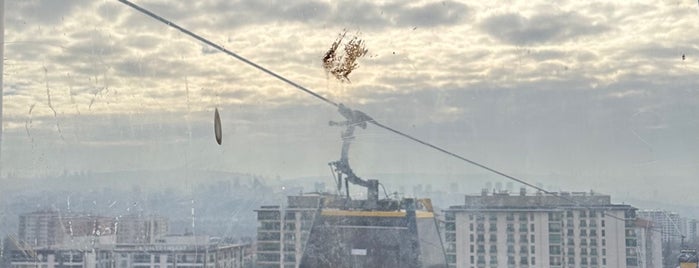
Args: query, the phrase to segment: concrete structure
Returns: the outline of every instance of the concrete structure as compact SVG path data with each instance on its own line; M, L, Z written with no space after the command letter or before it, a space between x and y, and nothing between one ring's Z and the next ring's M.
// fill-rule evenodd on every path
M288 207L272 206L264 206L257 210L259 222L256 253L256 267L284 268L291 267L446 267L446 258L429 200L417 200L411 199L397 200L387 199L375 201L375 209L366 209L368 200L348 200L341 196L331 195L310 195L308 196L288 196Z
M56 211L44 210L23 214L19 216L19 240L33 247L44 247L61 244L77 237L90 236L99 236L112 235L114 232L114 219L109 217L104 217L87 214L65 213L61 213Z
M654 229L655 227L652 221L640 218L637 218L635 231L636 233L638 243L639 263L639 268L663 268L662 243L661 233Z
M503 192L490 195L485 191L479 196L466 196L464 205L450 207L445 211L445 243L450 267L543 267L639 267L639 251L636 230L635 208L627 205L611 204L611 196L585 193L559 193L560 196L528 195L522 190L519 195L511 195Z
M19 233L18 231L19 240L33 247L38 247L49 246L63 243L65 236L65 229L60 219L59 213L55 211L50 211L38 211L20 215L19 218Z
M116 222L116 229L117 243L126 244L137 244L139 243L144 244L155 243L158 238L167 235L168 231L168 222L167 218L155 215L130 214L118 218Z

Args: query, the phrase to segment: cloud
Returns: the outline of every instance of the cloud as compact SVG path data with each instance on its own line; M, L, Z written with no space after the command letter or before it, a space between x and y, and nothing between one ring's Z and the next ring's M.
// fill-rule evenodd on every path
M452 25L457 24L469 15L469 10L467 6L461 3L450 1L444 1L440 2L429 3L419 6L404 6L400 7L395 11L396 15L396 25L422 27L431 27L445 25Z
M610 27L603 24L583 15L573 12L562 12L558 13L536 14L530 17L526 17L520 14L514 13L510 13L491 16L483 20L480 26L482 30L491 36L499 40L510 44L519 45L523 45L542 44L556 42L567 42L581 36L597 34L607 31Z
M36 23L43 24L53 24L59 22L76 10L76 7L89 5L93 1L85 0L65 0L61 1L45 0L34 0L30 1L8 1L6 8L14 12L8 13L8 19L13 20L20 20L31 25Z

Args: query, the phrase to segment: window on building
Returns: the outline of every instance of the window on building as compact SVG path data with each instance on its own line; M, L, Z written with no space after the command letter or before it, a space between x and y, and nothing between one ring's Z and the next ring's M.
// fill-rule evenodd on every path
M526 234L522 234L521 236L520 234L520 243L528 243L528 238Z
M522 221L526 221L528 220L528 216L527 213L520 213L519 216L519 220Z
M520 259L520 264L524 265L528 265L528 257L524 256L521 256Z
M525 223L521 223L519 227L519 232L526 232L528 231L527 224Z
M560 255L561 253L561 246L549 246L549 254L552 255Z

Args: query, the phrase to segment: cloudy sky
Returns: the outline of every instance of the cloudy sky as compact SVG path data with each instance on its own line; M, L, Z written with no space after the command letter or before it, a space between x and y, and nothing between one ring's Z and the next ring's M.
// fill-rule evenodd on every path
M228 0L188 1L143 0L135 2L241 55L327 97L365 112L379 121L480 162L537 183L568 190L609 192L680 202L684 200L699 202L694 190L699 172L699 5L695 0L611 1L497 1L334 1ZM95 1L7 0L5 7L4 105L2 157L2 173L14 176L42 176L68 171L111 171L182 168L237 171L289 178L304 176L329 176L327 162L339 159L340 129L329 127L327 121L340 119L335 109L114 0ZM357 174L401 173L416 174L477 174L485 172L377 128L359 130L350 158ZM365 40L369 52L346 84L327 76L320 60L342 29ZM222 147L213 138L213 111L217 106L221 111L224 134Z

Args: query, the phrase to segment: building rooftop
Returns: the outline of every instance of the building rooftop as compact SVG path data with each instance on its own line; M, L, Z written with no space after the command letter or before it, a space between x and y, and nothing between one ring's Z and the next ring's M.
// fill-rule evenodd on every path
M564 207L584 207L607 208L630 208L630 205L612 204L610 195L599 194L592 192L565 192L553 193L556 195L545 195L541 193L532 194L528 194L524 191L514 195L507 192L498 192L490 194L486 191L482 191L481 195L466 195L464 201L463 205L452 206L449 208L453 210L464 209L525 209L529 210L536 209L552 209Z

